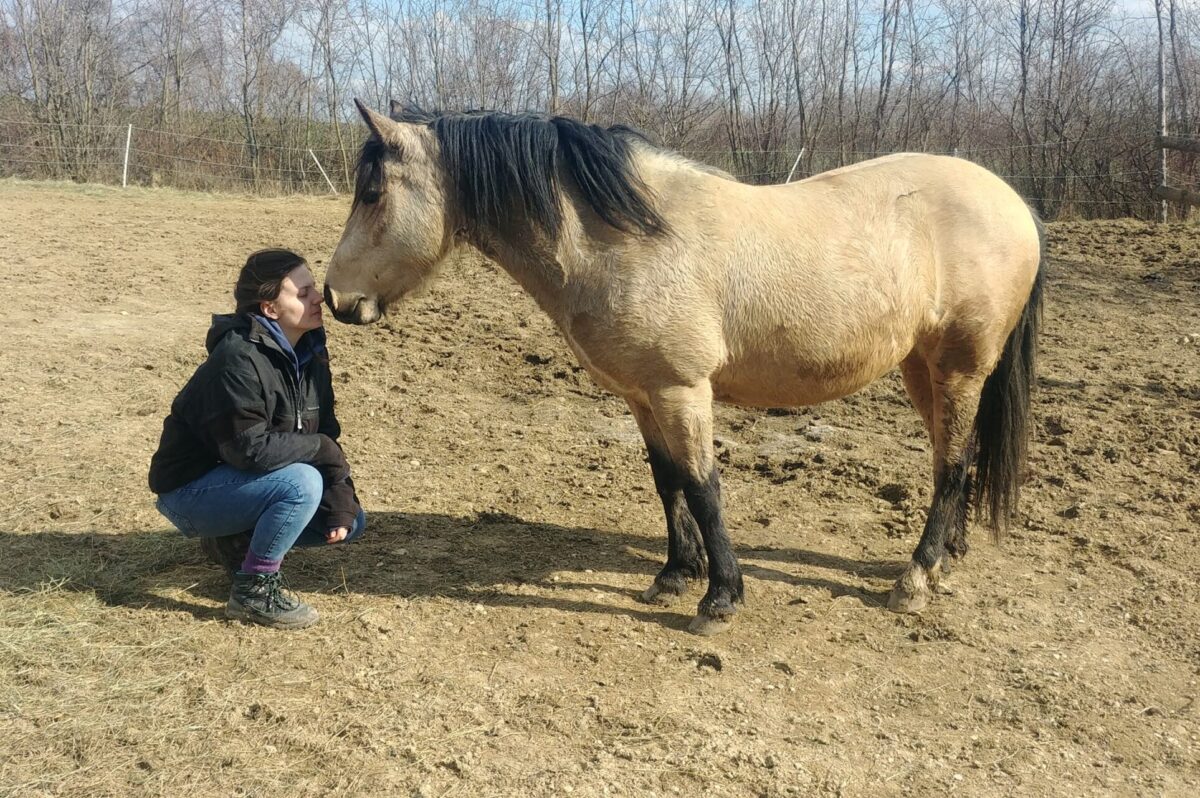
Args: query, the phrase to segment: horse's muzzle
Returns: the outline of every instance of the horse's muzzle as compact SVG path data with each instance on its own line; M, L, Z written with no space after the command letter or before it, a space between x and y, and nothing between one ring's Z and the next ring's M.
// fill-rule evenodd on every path
M325 302L337 320L344 323L364 325L378 321L382 316L381 308L377 300L358 295L354 296L340 295L327 284L324 287L324 296Z

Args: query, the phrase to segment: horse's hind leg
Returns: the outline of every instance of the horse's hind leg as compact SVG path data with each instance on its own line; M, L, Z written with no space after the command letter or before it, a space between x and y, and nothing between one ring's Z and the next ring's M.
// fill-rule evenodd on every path
M712 448L712 392L710 383L705 381L694 386L677 386L653 391L650 396L651 409L668 449L670 460L682 479L682 490L687 507L698 526L707 556L709 584L690 629L698 634L713 634L726 628L743 596L742 575L728 537L722 517L719 477Z
M932 378L933 435L934 439L934 495L922 536L911 561L891 592L888 604L890 610L901 612L918 612L925 606L941 575L949 570L949 557L962 555L966 549L965 534L971 490L970 464L973 456L970 445L984 375L960 373Z
M648 457L657 491L662 502L666 518L668 537L668 554L666 563L650 587L643 592L641 600L651 603L669 605L685 593L690 580L702 577L707 573L702 539L696 522L688 509L684 493L684 474L672 461L668 447L650 408L629 400L629 405L647 446Z
M906 390L915 408L921 416L932 443L936 445L934 430L933 383L929 368L923 356L914 350L901 362L900 367Z
M931 444L936 452L937 442L935 427L934 395L935 391L934 381L924 355L914 350L900 365L906 390L915 408L918 412L930 437ZM967 552L966 533L966 514L950 531L946 543L947 550L953 560L960 559ZM944 557L939 566L943 575L948 574L950 570L950 561ZM935 454L934 472L936 481L941 462Z

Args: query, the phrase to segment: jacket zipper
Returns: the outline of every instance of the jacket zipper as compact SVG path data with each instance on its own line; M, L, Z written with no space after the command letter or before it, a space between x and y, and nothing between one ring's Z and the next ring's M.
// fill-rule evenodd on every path
M302 417L303 410L302 393L300 385L300 377L297 375L296 382L295 406L296 422L296 430L299 432L303 430Z
M301 378L296 372L290 360L280 351L279 356L287 362L286 368L283 370L288 374L288 378L290 383L289 388L293 399L296 425L295 429L298 433L303 431L303 421L302 417L303 411L302 395L300 382Z
M303 407L300 382L301 378L296 373L290 360L285 371L288 374L289 388L293 401L296 425L295 429L299 432L303 430L303 426L302 417Z

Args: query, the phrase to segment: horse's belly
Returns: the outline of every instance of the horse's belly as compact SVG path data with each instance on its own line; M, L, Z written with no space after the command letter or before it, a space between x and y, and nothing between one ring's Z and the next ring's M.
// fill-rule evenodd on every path
M859 390L872 382L889 369L884 369L876 373L844 375L832 379L815 376L790 375L786 376L734 369L720 372L713 381L714 398L721 402L750 407L790 407L812 405L846 396Z
M774 349L768 352L746 352L728 362L714 374L712 381L715 398L726 403L757 407L786 407L811 405L842 397L858 391L896 366L912 349L913 341L891 337L864 343L868 345L858 349L848 348L835 355L821 357L800 349Z

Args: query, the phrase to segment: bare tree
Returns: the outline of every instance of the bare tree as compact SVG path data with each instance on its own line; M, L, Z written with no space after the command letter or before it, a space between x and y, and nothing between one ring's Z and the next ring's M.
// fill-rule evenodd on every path
M560 62L562 50L564 15L563 0L538 0L538 23L541 27L541 36L542 52L544 57L547 82L547 92L544 108L551 114L559 113L560 95Z
M755 181L780 180L802 146L807 173L901 148L959 152L1005 174L1043 213L1143 213L1151 209L1155 28L1136 16L1125 16L1108 0L432 0L0 0L0 109L22 126L0 126L0 170L94 179L113 175L125 125L135 122L135 176L160 171L184 185L312 186L309 147L321 152L344 183L348 178L359 133L348 125L350 96L364 96L380 107L393 98L432 107L543 111L641 127L664 142ZM1194 2L1162 0L1167 23L1171 119L1176 132L1194 135L1200 13ZM1172 155L1171 173L1186 182L1197 170L1193 155Z
M236 71L238 79L238 99L251 175L256 185L260 179L261 155L256 124L263 99L262 84L270 71L275 47L296 9L292 0L232 0L233 4L227 16L227 24L236 43Z
M319 64L320 82L323 90L325 105L325 116L329 121L338 153L344 182L349 185L352 160L349 151L350 147L338 112L342 107L345 95L344 88L350 78L348 65L349 51L355 47L348 40L353 30L350 22L348 5L342 0L308 0L308 4L297 17L300 27L311 39L312 60Z

